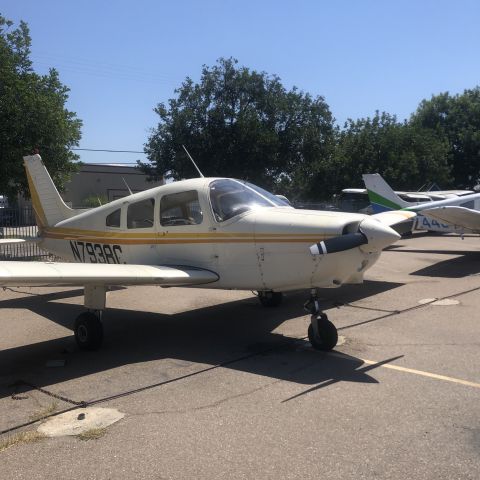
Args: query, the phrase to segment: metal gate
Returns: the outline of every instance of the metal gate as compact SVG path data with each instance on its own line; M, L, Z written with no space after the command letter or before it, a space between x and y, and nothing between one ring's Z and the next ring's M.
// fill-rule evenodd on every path
M0 239L17 238L33 238L37 236L38 230L32 208L30 207L5 207L0 209ZM54 256L39 248L37 244L32 242L26 242L17 244L0 244L0 260L16 260L20 261L33 260L54 260Z

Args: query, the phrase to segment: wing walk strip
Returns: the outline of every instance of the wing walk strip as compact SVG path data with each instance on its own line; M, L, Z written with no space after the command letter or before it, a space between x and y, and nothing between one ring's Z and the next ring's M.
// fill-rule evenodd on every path
M473 382L456 378L424 371L390 364L386 363L384 364L371 360L358 358L363 362L368 365L377 365L380 367L421 376L458 384L462 385L476 388L480 389L480 383ZM327 355L345 359L349 359L350 357L341 353L337 352L331 352Z

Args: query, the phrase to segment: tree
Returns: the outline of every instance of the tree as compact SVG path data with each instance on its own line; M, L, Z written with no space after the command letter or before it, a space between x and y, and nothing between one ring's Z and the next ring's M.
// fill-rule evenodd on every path
M39 150L56 184L61 187L71 172L76 169L74 161L79 158L69 149L78 144L81 136L81 122L74 113L65 109L69 89L61 83L57 71L51 68L47 75L38 75L33 70L30 55L31 40L27 24L21 21L17 28L13 28L13 23L0 15L0 192L14 198L19 191L28 191L22 163L22 156Z
M237 60L220 58L214 67L203 66L200 83L195 83L188 77L176 91L176 98L170 99L167 105L161 103L154 109L160 118L158 126L152 133L144 149L151 164L140 164L141 168L152 177L170 176L176 179L198 175L181 146L186 146L202 172L209 176L225 176L246 179L272 190L289 195L308 185L314 176L314 169L319 167L323 159L331 157L334 146L334 133L332 116L327 105L322 97L312 97L294 88L288 91L282 85L279 78L237 66Z
M339 190L343 188L361 185L361 173L381 173L396 189L417 190L422 184L435 182L442 185L447 185L451 182L448 149L448 144L430 131L418 125L397 121L396 117L384 112L380 114L378 110L373 118L360 119L356 121L349 120L338 136L334 162L336 178L330 182Z
M452 96L447 92L434 96L429 100L423 100L410 120L412 124L427 129L438 138L448 143L451 160L454 183L456 187L470 187L479 182L480 172L480 86L470 90L466 90L461 94Z

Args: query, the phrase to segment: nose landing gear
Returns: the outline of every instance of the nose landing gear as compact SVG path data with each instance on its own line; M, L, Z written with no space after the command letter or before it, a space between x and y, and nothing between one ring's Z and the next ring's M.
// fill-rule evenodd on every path
M316 289L312 289L310 298L304 305L305 310L311 313L311 323L308 328L308 338L313 348L322 351L330 351L336 346L338 339L338 333L334 324L328 320L328 318L326 314L320 310L317 293Z

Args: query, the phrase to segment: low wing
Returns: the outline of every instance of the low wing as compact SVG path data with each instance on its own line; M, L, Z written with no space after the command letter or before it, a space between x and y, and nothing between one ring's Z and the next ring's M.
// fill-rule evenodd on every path
M26 240L22 239L0 239L0 246L3 245L17 244L26 243Z
M474 232L480 232L480 211L458 206L445 206L443 207L425 209L420 212L423 214L452 225L458 228L462 228Z
M414 212L402 210L392 210L372 215L372 217L376 218L379 222L394 229L398 233L402 235L412 231L414 224L414 219L416 215Z
M393 211L388 211L372 215L371 217L376 219L382 224L390 227L395 226L404 222L407 222L413 219L417 214L411 211L399 210L391 210Z
M179 286L190 286L210 283L218 280L218 275L211 271L193 267L175 266L124 265L110 264L88 264L49 262L26 262L6 261L0 263L0 286L77 286L94 285L117 286L140 285Z

